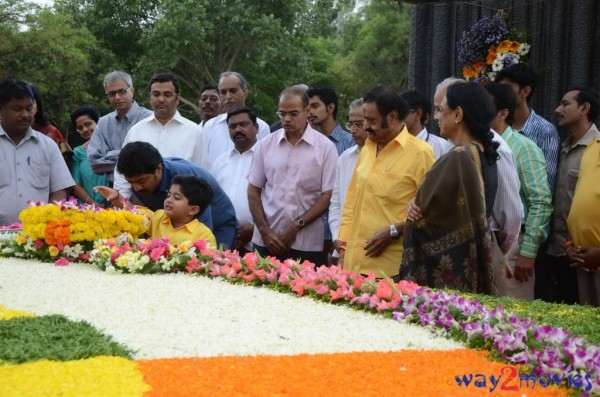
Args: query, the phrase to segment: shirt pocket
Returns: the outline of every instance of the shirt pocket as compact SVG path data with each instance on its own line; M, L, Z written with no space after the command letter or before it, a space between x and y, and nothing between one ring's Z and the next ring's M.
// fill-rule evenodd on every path
M405 173L374 173L368 177L372 189L372 193L383 203L393 203L398 202L401 198L405 196L410 192L414 193L416 189L415 181L413 176Z
M31 183L34 188L42 190L43 189L47 190L50 186L50 169L51 165L33 160L32 159L30 168L31 170L29 177L30 177Z
M321 192L322 170L321 166L314 164L309 164L302 167L304 168L297 171L301 173L301 177L298 183L299 188L307 193Z
M8 161L4 160L0 160L0 188L4 187L9 185L11 181L10 172Z
M579 174L579 170L577 169L569 169L568 171L567 169L566 187L568 192L574 192L578 181Z

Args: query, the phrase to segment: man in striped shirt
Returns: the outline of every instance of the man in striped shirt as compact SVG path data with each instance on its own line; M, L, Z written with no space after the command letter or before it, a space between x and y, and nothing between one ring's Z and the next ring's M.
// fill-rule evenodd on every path
M539 247L547 237L548 224L552 210L552 198L546 176L546 164L542 151L534 142L513 130L510 125L513 120L513 114L516 104L514 92L507 84L491 83L485 87L493 97L497 113L492 123L492 128L499 133L512 150L517 162L517 169L521 185L520 194L524 209L525 218L519 238L512 246L506 255L509 267L507 276L505 294L513 297L530 300L534 300L534 265Z
M325 264L327 259L323 257L324 223L321 215L326 211L329 206L333 188L338 155L334 144L322 134L312 128L308 122L308 96L303 89L293 86L284 90L280 96L278 114L282 122L283 128L264 138L254 153L248 178L248 198L249 206L255 225L252 241L255 249L263 256L272 255L282 260L289 258L309 261L317 265Z
M536 88L537 82L537 76L531 67L523 64L514 64L503 69L497 73L495 80L497 82L507 84L511 86L516 96L516 106L514 114L514 119L512 127L517 132L521 133L536 143L543 153L547 164L547 177L549 186L552 193L554 193L557 175L560 140L558 132L555 126L539 115L534 112L529 106L531 98Z

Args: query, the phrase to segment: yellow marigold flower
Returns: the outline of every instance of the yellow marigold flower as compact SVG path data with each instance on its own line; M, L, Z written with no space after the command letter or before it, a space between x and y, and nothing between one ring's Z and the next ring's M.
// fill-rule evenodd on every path
M25 244L27 240L22 234L18 234L15 239L18 244L21 245Z
M58 255L60 251L59 250L57 247L52 245L53 246L50 246L48 250L50 255L50 256L54 257Z

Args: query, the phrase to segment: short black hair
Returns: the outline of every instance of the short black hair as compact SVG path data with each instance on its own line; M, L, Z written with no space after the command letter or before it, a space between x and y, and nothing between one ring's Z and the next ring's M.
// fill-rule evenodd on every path
M13 99L21 99L28 98L34 101L34 95L31 89L30 85L25 82L12 79L4 79L0 84L0 105L5 105Z
M598 117L600 105L599 95L597 91L589 87L583 86L575 86L568 89L567 92L572 91L578 91L578 94L574 97L579 107L580 106L587 102L590 104L590 109L587 115L589 121L594 123Z
M509 113L505 121L508 125L512 125L514 120L514 113L516 106L516 97L512 88L506 84L494 83L490 83L484 86L488 92L492 97L497 112L503 109L507 109ZM498 133L502 133L502 131L497 131Z
M217 85L215 84L205 84L200 90L200 95L202 95L205 91L209 90L213 90L217 91L218 94L219 92L219 90Z
M158 82L163 83L167 82L171 82L174 86L176 95L177 94L179 94L180 89L180 85L178 79L174 74L170 73L159 73L161 74L157 74L152 77L148 86L149 92L151 89L151 87L153 83Z
M137 141L126 144L120 151L117 163L117 168L118 172L129 178L136 177L140 175L154 173L159 165L163 163L162 157L158 150L152 145L146 142Z
M232 111L227 113L227 122L229 121L230 117L236 115L244 113L247 113L251 120L253 124L257 124L257 117L256 113L252 108L248 107L243 107L232 110Z
M203 178L191 175L178 175L171 179L171 185L179 185L182 193L187 199L190 205L196 205L200 207L200 211L196 216L200 216L210 204L213 198L213 190L207 181Z
M337 118L338 104L338 98L337 94L333 88L326 86L317 86L308 89L307 94L310 99L315 96L319 97L322 102L327 106L331 104L335 105L333 113L333 118L335 119Z
M517 63L506 67L497 73L495 78L495 82L500 82L504 79L508 79L517 84L521 89L527 86L531 87L531 92L527 99L528 104L537 86L537 76L533 69L529 66L521 63Z
M86 115L95 122L98 123L100 116L98 109L94 105L86 104L79 107L72 112L70 118L72 125L76 128L76 120L80 117Z
M420 109L422 110L422 114L420 120L420 124L425 125L427 121L431 114L432 108L432 104L428 97L421 93L415 90L406 90L399 95L405 100L409 107L409 109L415 110Z
M363 97L364 103L375 103L379 112L385 121L385 117L393 111L396 111L398 115L398 120L401 121L405 119L409 112L409 108L406 102L396 91L389 87L379 86L369 90Z

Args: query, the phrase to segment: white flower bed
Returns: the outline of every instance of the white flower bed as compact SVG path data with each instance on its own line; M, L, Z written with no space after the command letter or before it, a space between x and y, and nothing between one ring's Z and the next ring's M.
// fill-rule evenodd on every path
M431 349L440 350L465 348L459 343L431 335L428 330L414 325L407 325L375 315L277 292L264 288L233 285L221 280L177 274L163 275L110 275L88 265L75 264L65 267L57 267L47 263L2 258L0 262L0 304L12 309L31 312L39 315L62 314L74 320L85 320L114 337L118 341L137 351L136 358L159 358L270 354L288 355L304 353L325 353L363 351L394 351L406 349Z

